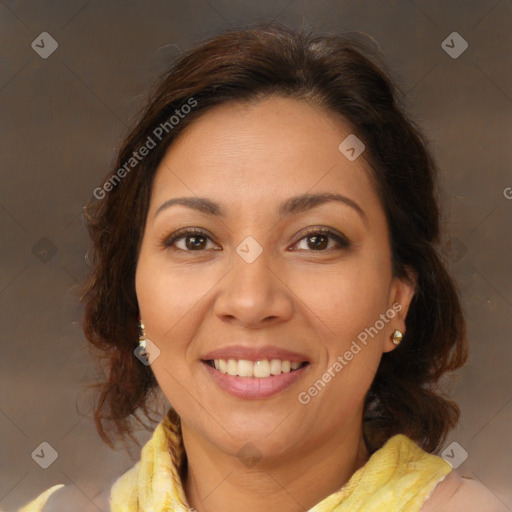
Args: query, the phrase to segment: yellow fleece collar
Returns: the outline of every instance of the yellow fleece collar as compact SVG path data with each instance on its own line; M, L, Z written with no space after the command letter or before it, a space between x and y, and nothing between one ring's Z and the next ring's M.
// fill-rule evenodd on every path
M451 466L440 457L425 452L406 436L399 434L389 439L382 448L373 453L365 465L355 472L346 484L338 491L332 494L313 507L307 512L365 512L369 511L388 512L418 512L437 484L452 470ZM171 408L142 450L140 461L116 481L112 487L110 499L111 512L187 512L191 510L185 496L180 475L180 471L185 455L181 434L181 425L178 415Z

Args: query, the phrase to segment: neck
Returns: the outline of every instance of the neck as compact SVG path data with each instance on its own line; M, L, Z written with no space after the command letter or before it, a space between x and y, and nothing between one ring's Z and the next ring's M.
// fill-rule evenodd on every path
M222 510L223 512L256 511L276 512L284 510L292 512L304 512L341 488L350 478L355 471L365 464L369 457L362 433L362 422L360 417L350 428L342 428L330 435L326 434L320 439L311 439L308 446L298 449L293 449L277 457L264 457L259 460L242 464L239 457L226 454L182 423L183 441L187 455L188 467L183 486L189 505L198 512L212 512Z

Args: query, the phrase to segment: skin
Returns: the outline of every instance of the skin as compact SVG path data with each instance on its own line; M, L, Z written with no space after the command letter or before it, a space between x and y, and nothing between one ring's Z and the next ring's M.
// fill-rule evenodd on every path
M136 291L147 337L161 350L151 367L163 392L180 416L190 471L183 485L190 505L198 511L305 511L344 485L369 456L362 435L363 401L383 354L396 348L390 337L396 328L405 333L405 317L414 292L413 277L409 282L392 276L388 226L385 214L372 183L370 169L363 155L351 162L337 148L352 131L348 123L321 108L299 100L271 97L250 104L232 103L211 109L187 128L173 144L157 169L136 274ZM199 359L213 349L239 343L257 346L269 344L306 354L311 363L301 379L285 390L266 399L243 399L231 396L217 386ZM347 351L356 337L396 304L403 307L333 379L305 406L296 396L307 389ZM333 201L288 217L280 217L276 209L283 200L305 193L337 192L356 202L364 212L364 219L353 207ZM207 197L221 204L227 215L224 220L177 204L154 214L169 199L183 196ZM187 249L186 239L177 240L171 248L162 243L181 227L203 228L208 234L200 249ZM345 236L350 244L347 249L328 237L329 246L317 249L304 230L321 226L329 227ZM235 250L248 235L254 238L264 251L253 263L247 263ZM236 453L250 441L261 458L253 467L247 467Z
M502 501L480 482L469 477L463 476L457 471L451 471L444 480L437 485L431 497L426 501L421 509L421 512L479 512L483 511L490 512L509 512L510 510Z

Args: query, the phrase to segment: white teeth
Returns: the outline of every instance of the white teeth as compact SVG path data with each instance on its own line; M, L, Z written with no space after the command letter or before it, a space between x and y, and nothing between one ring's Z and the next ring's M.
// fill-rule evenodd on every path
M277 359L272 359L270 362L270 373L273 375L279 375L281 372L281 361Z
M238 365L237 361L233 359L229 359L227 363L227 373L234 376L238 375Z
M239 360L238 363L238 375L242 377L252 377L253 375L253 367L254 365L252 361L244 360Z
M254 367L253 376L256 377L261 378L265 378L270 377L270 365L268 360L260 360L262 361L257 361L254 363Z
M267 359L255 361L228 359L227 361L223 359L214 359L214 367L221 372L234 376L262 378L267 378L273 375L278 375L282 373L288 373L293 370L297 370L302 366L302 362L291 362L287 360L282 361L278 359L267 360Z

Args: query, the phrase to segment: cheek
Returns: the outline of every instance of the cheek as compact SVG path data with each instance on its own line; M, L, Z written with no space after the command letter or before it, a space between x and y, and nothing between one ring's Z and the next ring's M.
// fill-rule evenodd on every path
M319 318L323 335L341 348L347 342L354 338L365 329L373 325L379 319L379 315L386 312L388 300L390 277L387 267L377 266L375 262L361 258L352 260L345 265L340 264L338 268L322 269L311 273L303 272L292 287L305 305Z
M159 259L153 256L147 256L142 252L138 263L136 275L136 285L137 297L142 316L148 329L154 334L165 328L170 329L175 319L180 316L181 310L185 307L183 299L187 298L183 291L183 284L180 280L179 273L166 271L165 267Z
M203 301L208 301L208 292L213 289L218 280L213 272L204 271L198 274L197 269L172 266L160 256L146 257L142 253L137 267L136 280L136 288L141 316L145 324L147 337L160 346L163 355L183 355L189 343L193 338L200 322L194 320L201 310Z
M349 408L354 407L362 401L373 380L382 356L383 341L390 329L390 321L393 316L388 314L389 287L391 280L391 263L384 257L374 257L375 252L368 252L369 258L362 257L336 274L330 274L324 284L327 291L323 297L317 292L310 299L324 303L324 319L334 333L328 338L332 341L327 344L328 362L325 369L326 374L335 375L332 379L331 400L337 404L340 396L344 396L343 405Z
M190 314L198 297L193 298L194 292L193 285L187 282L182 273L165 271L165 265L155 257L147 257L141 250L141 256L138 263L136 275L136 289L141 317L145 325L146 337L159 348L159 356L151 363L151 369L163 393L170 402L176 405L187 400L181 383L190 379L189 372L189 366L185 363L189 341L194 335L191 324L187 320L187 314Z

